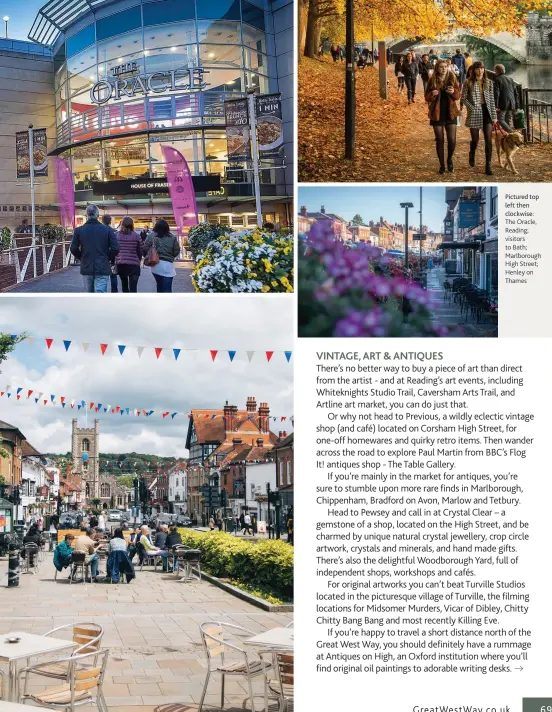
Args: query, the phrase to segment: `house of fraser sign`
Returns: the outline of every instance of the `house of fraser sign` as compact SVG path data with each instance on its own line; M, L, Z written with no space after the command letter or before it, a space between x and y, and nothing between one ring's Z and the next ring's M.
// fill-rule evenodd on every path
M209 85L204 81L204 75L209 71L202 68L195 68L156 72L147 75L133 74L139 71L136 62L130 62L111 68L112 77L107 80L100 81L93 85L90 91L91 102L99 105L104 104L111 99L118 100L125 96L131 98L138 95L159 94L174 91L188 91L192 92L200 91Z

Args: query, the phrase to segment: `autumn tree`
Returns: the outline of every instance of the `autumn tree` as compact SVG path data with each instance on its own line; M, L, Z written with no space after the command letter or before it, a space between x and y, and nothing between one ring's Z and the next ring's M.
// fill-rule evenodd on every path
M22 334L13 336L5 333L0 333L0 363L4 362L14 350L16 345L26 338L27 334ZM0 437L0 457L9 457L7 452L1 445L2 441Z

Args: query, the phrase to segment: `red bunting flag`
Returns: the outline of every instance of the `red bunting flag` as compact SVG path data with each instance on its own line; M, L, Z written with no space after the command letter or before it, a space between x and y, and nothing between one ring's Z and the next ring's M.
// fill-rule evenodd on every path
M214 362L218 353L218 350L210 350L211 357L213 362Z
M100 346L102 354L103 355L105 354L107 347L108 349L108 344L100 344Z
M266 351L266 358L269 363L272 357L274 352L272 351Z
M5 391L1 391L3 392L0 392L0 396L3 396L5 393Z
M30 398L31 394L32 396L33 390L28 390L28 393L27 398Z
M282 416L281 419L281 421L285 421L286 420L286 416Z
M61 403L64 403L66 399L63 395L60 399Z
M155 350L156 357L158 360L162 352L163 348L157 347L153 350Z
M20 396L21 397L19 393L17 396L16 394L16 399L19 400L20 400Z
M163 418L166 418L169 414L169 412L164 412L162 415Z
M116 406L116 412L118 413L120 410L120 406Z
M144 416L146 416L147 412L146 410L141 411L143 412Z
M51 338L46 338L45 341L48 349L50 349L51 346L53 342L53 339Z
M43 402L44 405L46 405L48 401L46 400L48 399L44 399Z
M95 407L95 412L98 412L99 411L99 407Z
M94 402L90 402L89 407L89 408L91 411L94 406Z

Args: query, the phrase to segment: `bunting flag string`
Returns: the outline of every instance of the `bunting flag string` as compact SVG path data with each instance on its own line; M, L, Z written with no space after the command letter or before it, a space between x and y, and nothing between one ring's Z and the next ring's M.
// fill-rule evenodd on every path
M170 417L172 421L177 417L183 417L192 418L193 412L186 413L164 409L138 408L125 407L118 405L105 404L97 401L71 398L50 393L48 399L43 392L37 392L33 389L27 389L23 387L15 387L16 402L21 400L21 394L26 390L27 396L22 400L33 401L35 405L65 408L69 402L71 409L90 411L100 415L105 414L149 418L155 415L161 416L164 421ZM288 421L293 424L293 416L287 415L270 415L267 419L273 423L284 423ZM212 420L225 418L224 414L214 413L202 413L195 416L199 418ZM0 398L7 396L7 400L14 394L12 385L7 384L4 391L0 391ZM258 414L251 414L244 419L251 420L258 418Z
M98 353L102 356L111 355L126 357L135 349L138 359L142 357L145 350L152 350L157 361L163 357L178 361L182 351L196 355L201 352L209 353L210 362L220 362L222 357L231 363L238 361L242 353L249 364L256 357L267 363L273 363L277 355L282 355L286 363L291 363L293 352L289 350L251 350L245 351L233 349L192 349L177 347L154 346L154 347L105 342L96 344L88 342L82 342L72 339L55 339L51 337L41 338L33 336L28 336L22 341L32 345L46 344L47 350L51 350L58 343L62 346L65 352L82 348L82 352L91 354ZM16 339L18 334L11 334L11 339Z

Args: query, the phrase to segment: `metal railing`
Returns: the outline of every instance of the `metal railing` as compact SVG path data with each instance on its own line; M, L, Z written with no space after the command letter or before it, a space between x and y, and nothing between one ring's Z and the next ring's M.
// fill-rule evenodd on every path
M527 125L525 133L527 142L551 143L552 119L552 102L549 100L542 100L530 94L546 94L550 96L550 89L523 89L523 107L525 112Z
M25 246L18 247L14 245L0 253L0 288L5 289L53 272L66 268L71 264L72 256L70 250L71 238L70 236L62 241L41 243L37 240L35 245L30 244Z

